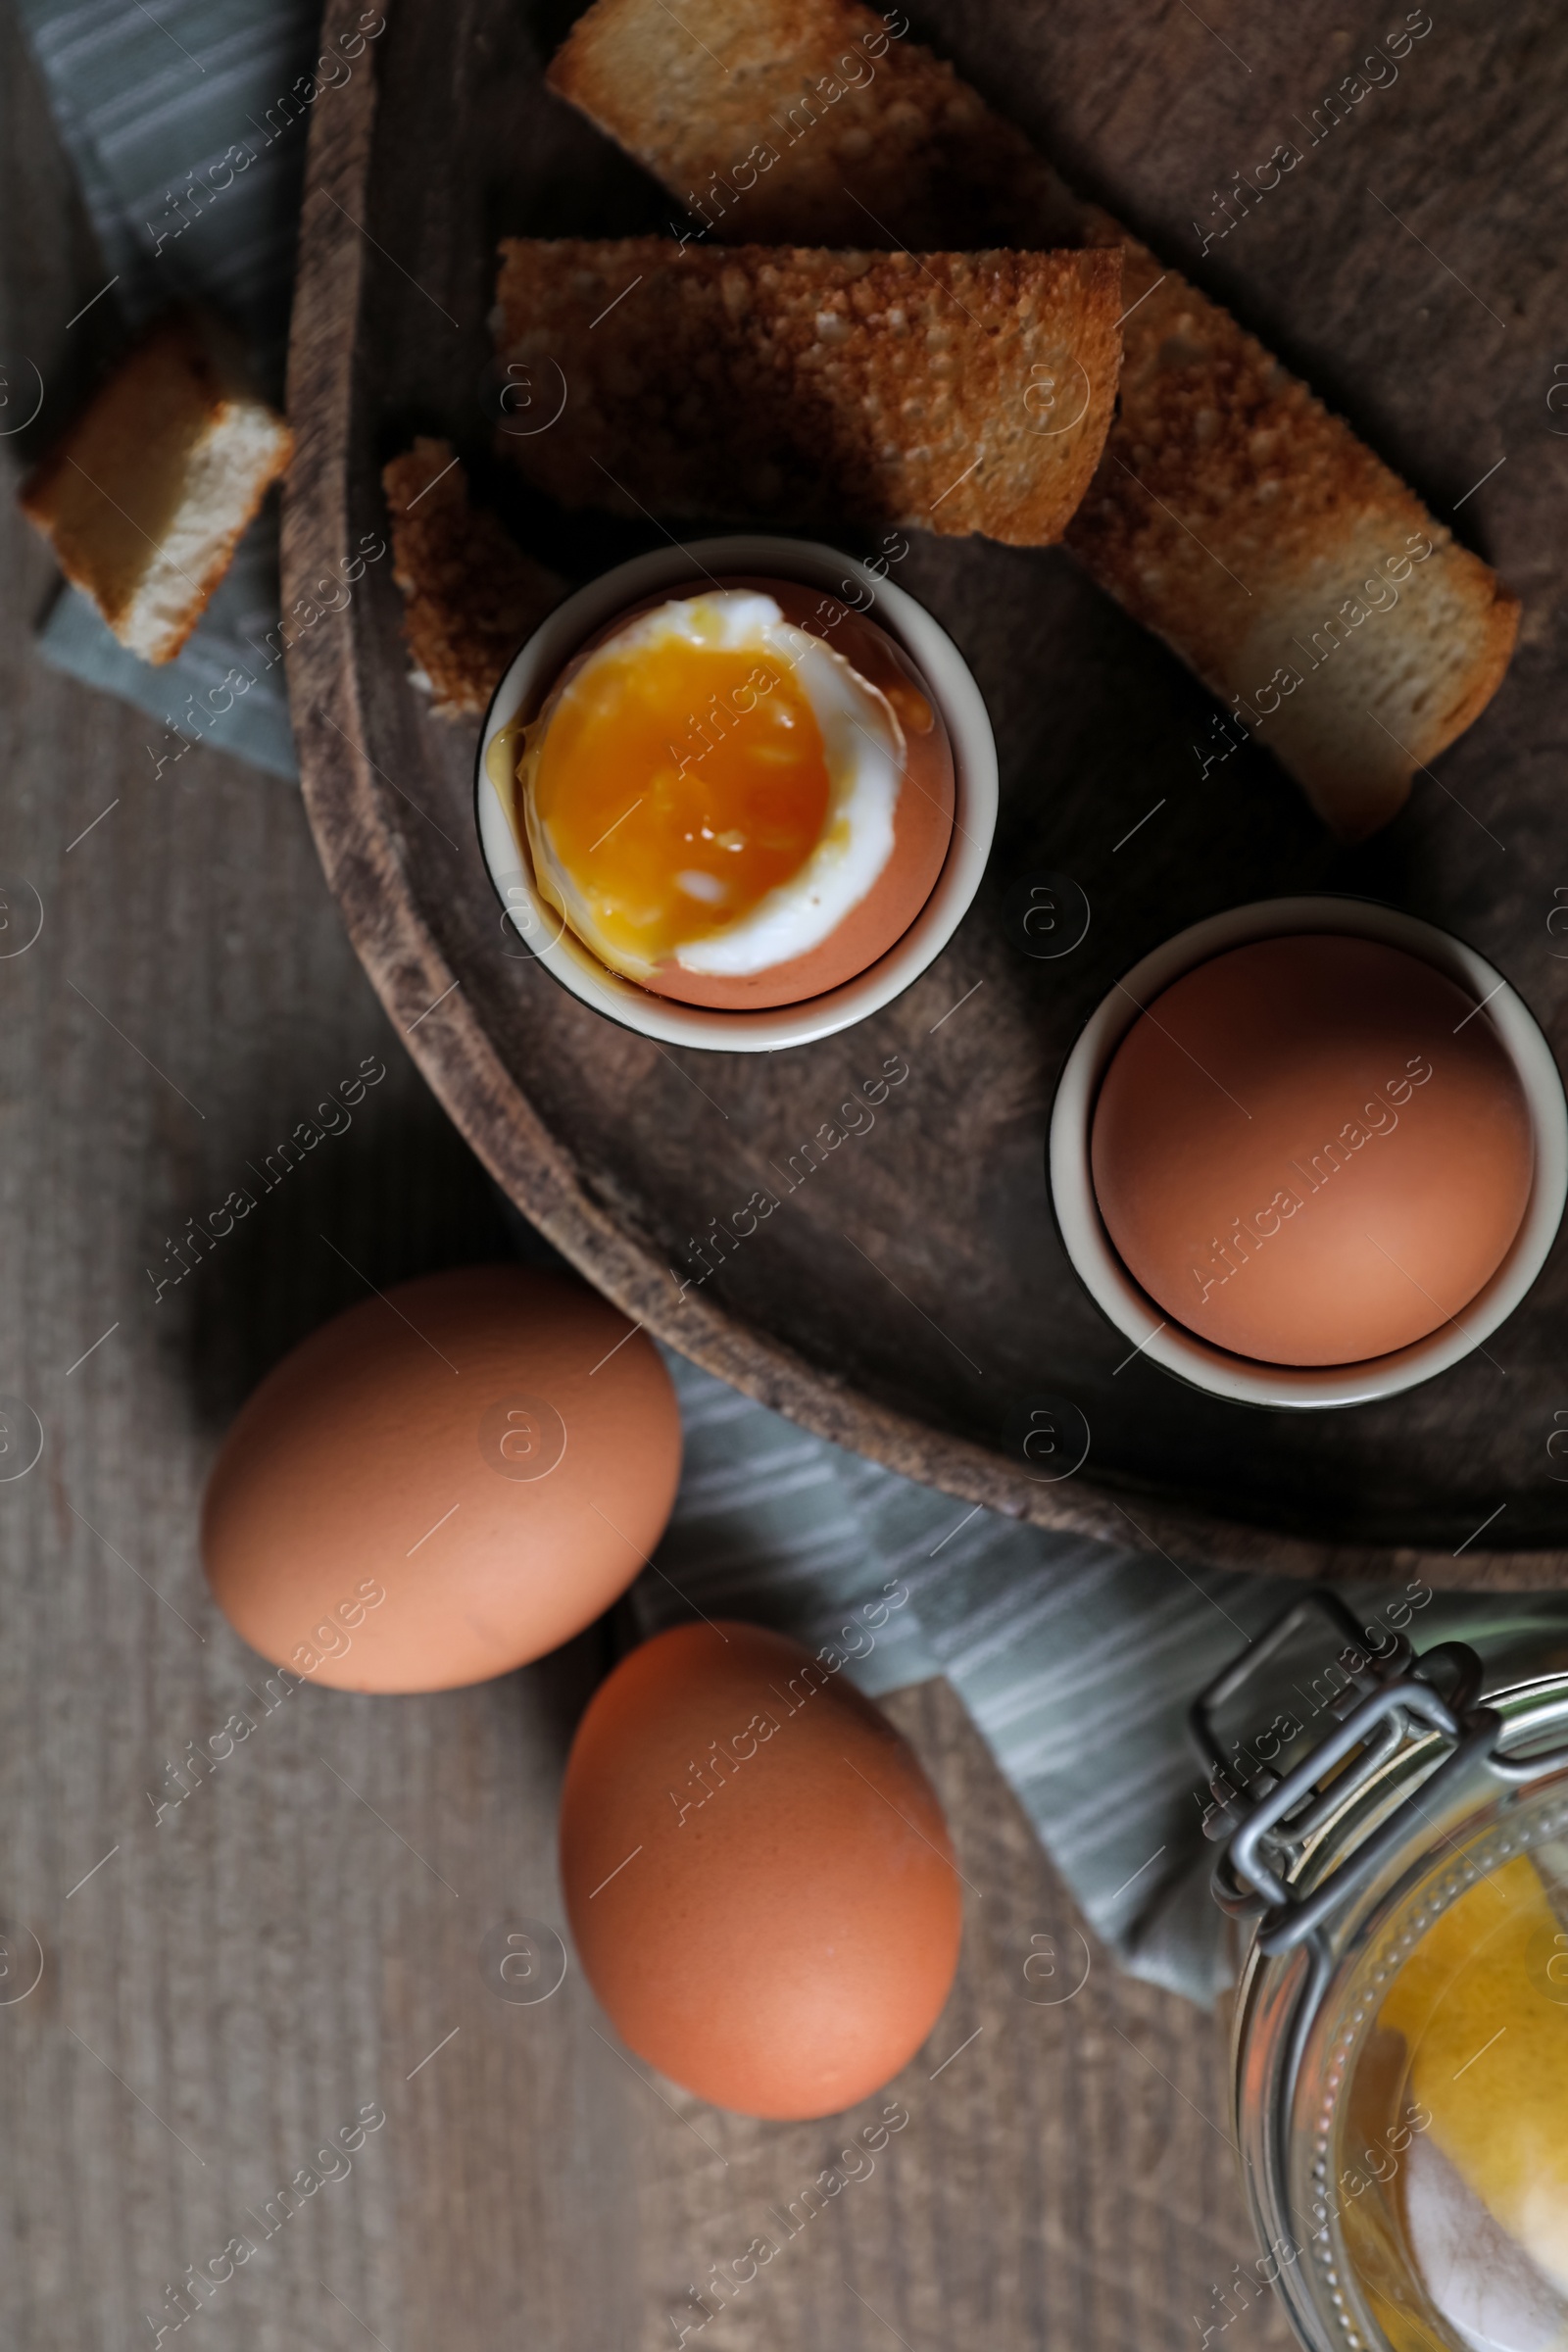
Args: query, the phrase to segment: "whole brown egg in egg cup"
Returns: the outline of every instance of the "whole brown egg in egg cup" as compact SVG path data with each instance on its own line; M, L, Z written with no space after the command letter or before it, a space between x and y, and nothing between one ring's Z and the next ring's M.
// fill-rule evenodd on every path
M476 764L476 815L482 852L503 906L511 953L533 955L567 989L607 1016L659 1041L724 1051L771 1051L828 1036L864 1018L906 989L946 947L976 894L995 831L998 792L995 743L978 686L945 630L880 568L811 542L741 534L655 552L606 573L556 609L512 662L488 711Z
M1546 1259L1568 1199L1568 1104L1550 1048L1522 1000L1484 957L1449 934L1397 910L1350 897L1312 896L1262 901L1197 923L1146 956L1099 1005L1066 1061L1053 1112L1048 1152L1052 1202L1070 1261L1097 1303L1139 1353L1208 1395L1267 1407L1321 1409L1387 1397L1432 1377L1477 1349L1523 1298Z

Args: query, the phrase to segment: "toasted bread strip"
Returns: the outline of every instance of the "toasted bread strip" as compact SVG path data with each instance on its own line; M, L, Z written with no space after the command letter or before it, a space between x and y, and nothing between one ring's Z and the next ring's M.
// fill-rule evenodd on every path
M1483 709L1502 677L1518 627L1518 602L1335 416L1222 310L1167 271L1141 245L1096 207L1077 208L1017 128L997 116L948 67L855 0L692 0L673 16L656 0L595 0L551 66L551 84L652 170L716 239L806 234L869 243L967 243L972 222L987 242L1037 243L1046 219L1054 240L1118 245L1125 259L1122 399L1094 486L1065 536L1094 578L1170 645L1279 757L1334 830L1350 839L1374 830L1403 804L1414 768L1433 760ZM1433 552L1392 580L1416 540Z
M21 492L22 510L50 542L66 578L90 598L120 641L150 663L163 664L177 655L227 569L237 542L293 451L285 421L249 390L239 346L227 331L192 312L176 312L159 323L130 350L80 417L43 461Z
M502 429L497 444L564 503L665 514L895 522L1031 545L1058 538L1092 478L1113 407L1119 351L1120 262L1114 253L920 255L764 247L684 250L670 239L641 238L608 243L507 241L498 290L498 348L509 365L561 373L564 403L553 427L520 437Z
M1133 615L1164 639L1301 784L1319 814L1342 839L1361 839L1398 813L1414 775L1473 721L1502 680L1518 630L1519 603L1481 560L1457 544L1412 492L1253 337L1102 216L1090 216L1091 232L1116 239L1126 259L1126 302L1141 303L1129 329L1121 411L1094 485L1068 532L1068 545ZM1220 731L1199 757L1225 755Z
M916 252L1003 246L1050 247L1084 243L1077 201L1020 129L994 115L946 61L888 30L889 20L838 0L698 0L671 13L655 0L601 0L579 19L548 71L549 83L653 170L689 212L726 241L811 242L831 247L905 244Z
M393 575L406 598L404 623L415 686L430 695L433 715L450 719L482 715L513 655L565 591L565 582L522 552L494 514L469 503L466 472L446 441L422 437L383 468L382 482L392 519Z

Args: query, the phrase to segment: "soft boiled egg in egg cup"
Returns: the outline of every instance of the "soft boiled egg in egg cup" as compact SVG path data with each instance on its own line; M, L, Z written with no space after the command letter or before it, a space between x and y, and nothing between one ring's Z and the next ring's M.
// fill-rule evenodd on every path
M1487 960L1446 932L1380 904L1319 895L1260 902L1195 924L1142 959L1097 1008L1066 1061L1053 1111L1048 1152L1051 1197L1068 1257L1094 1299L1138 1354L1218 1397L1274 1408L1339 1407L1396 1395L1475 1351L1525 1297L1548 1255L1568 1198L1568 1102L1548 1045L1523 1002Z
M626 1026L661 1041L726 1051L769 1051L825 1037L867 1017L914 982L950 940L976 894L995 830L998 794L995 743L979 689L950 638L910 595L863 565L816 543L742 534L657 552L612 569L560 606L514 658L488 710L475 771L479 842L511 935L579 999Z

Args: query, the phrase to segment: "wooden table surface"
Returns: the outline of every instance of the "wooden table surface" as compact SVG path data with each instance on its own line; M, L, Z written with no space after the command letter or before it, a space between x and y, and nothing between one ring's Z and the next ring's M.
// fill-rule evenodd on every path
M0 1394L26 1400L45 1436L37 1466L0 1486L0 1746L6 1865L0 1888L0 2252L6 2347L144 2347L178 2315L167 2292L236 2240L255 2249L203 2306L200 2341L236 2352L628 2352L698 2339L704 2275L764 2235L780 2248L751 2286L700 2329L711 2352L1033 2347L1137 2352L1196 2343L1251 2247L1235 2180L1219 2029L1089 1952L1071 1903L951 1690L932 1682L889 1701L941 1789L972 1893L959 1982L928 2047L891 2089L909 2119L864 2176L785 2239L784 2215L865 2117L779 2128L713 2114L637 2067L615 2046L574 1968L545 2003L502 1999L485 1975L485 1937L524 1918L560 1924L553 1816L565 1741L605 1652L600 1634L520 1676L432 1698L375 1699L308 1689L268 1708L262 1669L207 1602L195 1543L201 1483L230 1414L261 1373L318 1321L390 1280L504 1248L490 1188L405 1057L344 940L293 789L202 749L156 781L141 716L42 667L29 642L53 570L7 500L0 501L0 876L37 891L45 920L34 945L0 965ZM10 16L4 18L0 341L38 355L55 397L82 366L63 330L103 275ZM367 1053L390 1070L354 1124L158 1304L146 1267ZM180 1803L169 1769L237 1713L254 1729ZM1041 2005L1022 1973L1031 1952L1054 1951L1072 1998ZM316 2153L368 2108L386 2120L335 2163ZM284 2222L268 2202L307 2168L330 2173ZM1279 2316L1259 2303L1236 2343L1284 2343ZM33 443L3 442L11 480Z

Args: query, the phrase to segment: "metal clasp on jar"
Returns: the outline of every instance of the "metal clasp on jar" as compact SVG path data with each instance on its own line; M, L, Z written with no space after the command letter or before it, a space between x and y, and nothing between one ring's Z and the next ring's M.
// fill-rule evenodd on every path
M1516 1786L1568 1767L1568 1746L1525 1757L1508 1756L1499 1746L1501 1718L1494 1708L1474 1704L1485 1672L1475 1652L1457 1641L1441 1643L1416 1656L1402 1634L1389 1656L1349 1670L1334 1725L1284 1777L1265 1772L1240 1793L1230 1787L1214 1725L1217 1708L1239 1695L1316 1611L1349 1639L1340 1657L1360 1656L1359 1629L1338 1593L1316 1587L1296 1600L1201 1692L1191 1710L1192 1734L1227 1791L1205 1827L1209 1836L1229 1839L1213 1878L1216 1898L1232 1915L1256 1917L1255 1947L1267 1957L1287 1953L1310 1938L1398 1853L1453 1788L1480 1773ZM1297 1893L1290 1881L1317 1832L1404 1748L1437 1736L1450 1750L1435 1770L1305 1894Z

